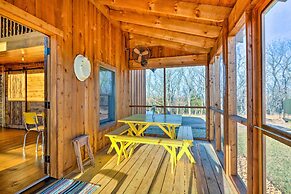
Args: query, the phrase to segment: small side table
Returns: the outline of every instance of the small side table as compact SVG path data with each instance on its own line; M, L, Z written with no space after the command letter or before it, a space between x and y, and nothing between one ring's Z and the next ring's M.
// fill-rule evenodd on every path
M75 152L77 160L78 167L81 172L83 173L84 171L83 163L81 154L81 150L80 150L82 146L85 146L90 160L91 165L95 166L94 157L92 150L90 146L89 139L89 135L82 135L77 137L72 140L74 147Z

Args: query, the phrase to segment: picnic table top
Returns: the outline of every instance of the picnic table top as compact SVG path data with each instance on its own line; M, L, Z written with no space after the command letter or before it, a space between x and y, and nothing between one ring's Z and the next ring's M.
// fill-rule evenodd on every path
M182 123L182 116L180 115L173 115L157 114L151 115L153 114L136 114L125 118L118 120L118 122L127 123L147 123L154 124L173 125L181 125Z

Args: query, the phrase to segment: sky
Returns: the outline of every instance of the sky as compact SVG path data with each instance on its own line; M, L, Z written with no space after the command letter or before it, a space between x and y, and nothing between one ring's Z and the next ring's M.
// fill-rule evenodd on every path
M265 32L266 42L268 45L271 41L280 39L283 40L287 39L291 40L291 0L287 0L286 2L278 2L266 13L265 18Z

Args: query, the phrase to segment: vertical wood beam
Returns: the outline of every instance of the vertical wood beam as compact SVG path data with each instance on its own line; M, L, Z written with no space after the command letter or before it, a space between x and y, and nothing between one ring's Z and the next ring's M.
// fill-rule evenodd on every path
M206 89L205 91L206 95L205 93L206 99L206 124L207 122L206 131L206 136L207 140L209 140L210 128L210 80L209 67L209 63L205 68L205 85Z
M263 163L263 137L262 133L257 129L253 126L257 126L261 127L263 118L262 117L263 110L262 105L262 84L263 80L262 73L262 52L261 21L260 12L257 10L246 10L246 35L247 51L246 55L247 59L247 101L248 105L247 110L247 115L248 119L247 124L247 169L248 173L247 182L247 193L263 193L264 189L264 185L263 184L264 180Z
M219 57L215 57L214 68L214 105L216 109L221 109L220 94L220 76L219 61ZM216 149L217 151L221 151L221 117L220 113L216 112L214 113L215 133L215 137Z
M57 73L57 61L58 63L57 52L59 51L58 46L58 41L57 36L51 36L50 39L51 52L50 65L48 65L48 72L49 78L48 83L50 87L48 91L48 99L51 103L49 112L48 117L49 120L48 125L48 129L50 129L49 137L48 137L50 156L50 176L58 178L63 176L63 135L62 130L59 130L57 112L58 114L57 105L57 83L56 83L58 71Z
M29 111L28 110L28 108L27 95L28 97L27 92L27 84L28 86L27 77L27 70L24 70L25 78L25 112Z
M212 64L210 65L209 66L209 92L210 102L210 106L213 106L214 104L214 80L213 71L214 65ZM212 110L210 110L209 117L210 117L209 120L210 125L209 128L210 128L209 131L209 140L212 141L214 140L214 111Z
M237 78L236 57L236 46L235 37L233 36L234 37L229 37L228 48L228 78L227 76L228 82L228 96L227 94L228 100L228 115L237 115ZM228 125L230 148L230 161L231 175L237 175L237 122L231 119L228 119L229 125Z
M163 68L164 72L164 114L166 114L166 80L167 82L166 77L166 68Z
M223 63L225 68L224 93L224 168L227 175L230 175L230 151L229 132L229 127L228 123L229 119L228 102L229 85L228 82L229 70L228 65L229 67L228 56L228 23L226 20L224 23L222 36L223 54Z
M4 127L6 122L5 116L6 104L6 94L7 96L5 88L6 86L6 76L8 76L6 72L4 71L5 69L2 65L1 69L2 81L1 79L2 89L0 92L2 92L2 97L1 102L2 100L2 105L1 110L2 108L2 114L1 116L2 120L1 127Z

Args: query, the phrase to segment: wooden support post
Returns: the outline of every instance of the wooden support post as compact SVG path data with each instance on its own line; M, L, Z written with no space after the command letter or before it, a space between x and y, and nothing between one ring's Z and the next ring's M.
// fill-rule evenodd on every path
M220 82L219 61L219 57L215 57L214 68L214 87L215 89L213 95L214 93L214 104L215 108L220 109L221 109L220 94ZM215 125L215 129L216 149L217 151L221 151L221 117L220 113L216 112L214 114Z
M209 78L210 76L209 85L209 92L210 102L210 106L214 106L214 80L213 71L214 65L212 64L210 65L209 66ZM209 117L210 117L209 121L210 125L209 136L209 140L212 141L214 140L214 111L212 110L210 110L210 114Z
M28 86L27 79L27 70L24 70L25 78L25 112L29 111L28 110L27 93L27 84Z
M229 131L228 127L229 127L228 123L229 119L228 102L228 90L229 92L228 86L229 88L228 79L229 74L228 71L229 70L228 68L229 64L228 59L228 23L229 22L225 21L223 29L222 39L223 41L222 46L223 44L223 62L225 69L225 76L224 89L224 115L224 168L227 175L230 175L230 150L229 135Z
M228 96L227 94L228 102L228 115L236 115L237 113L237 89L236 84L237 82L236 77L237 79L236 56L236 44L235 37L229 37L228 46L228 78L227 76L228 82ZM228 118L229 125L228 126L229 132L230 154L230 161L231 175L237 175L237 125L236 121L232 120L233 119Z
M165 115L167 110L166 107L166 80L167 82L166 77L166 68L163 69L164 73L163 71L164 75L164 113Z
M206 103L206 124L207 122L206 131L206 137L209 141L210 137L209 139L210 129L210 81L209 76L210 78L209 71L209 66L208 64L205 68L205 83L206 91L205 89Z
M262 114L263 110L262 105L262 57L261 45L262 41L261 36L261 22L260 11L256 10L246 10L246 35L247 51L246 55L247 59L247 105L248 103L247 111L247 115L248 119L247 124L247 172L247 193L264 193L264 186L263 147L263 137L262 133L257 129L253 126L261 126L263 121Z

